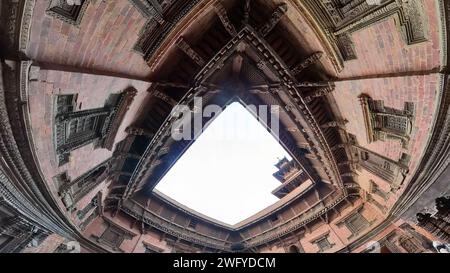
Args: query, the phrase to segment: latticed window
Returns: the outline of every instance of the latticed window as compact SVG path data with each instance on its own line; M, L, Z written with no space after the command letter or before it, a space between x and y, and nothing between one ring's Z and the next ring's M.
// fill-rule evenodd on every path
M110 227L105 230L100 239L105 243L112 247L119 247L123 240L123 233Z
M361 159L365 161L367 161L369 158L369 153L365 151L362 151L361 154Z
M68 133L67 135L69 138L86 133L91 132L94 130L95 121L96 117L88 117L84 118L79 118L71 120L69 124Z
M332 248L332 244L329 242L328 237L329 236L325 236L315 241L316 244L319 248L320 252L327 250L331 248Z
M388 138L399 139L402 143L403 148L407 148L412 128L410 126L412 123L414 116L414 107L413 103L407 102L405 104L405 108L401 110L384 106L384 102L380 100L373 101L372 98L365 94L362 94L358 97L360 98L363 112L368 142L378 141L379 140L384 141Z
M355 213L354 215L349 218L346 222L347 227L348 227L353 234L355 234L359 232L369 226L369 222L359 213Z
M84 0L51 0L49 7L47 10L47 14L64 21L64 22L75 25L79 25L86 9L90 1Z
M69 156L70 152L81 147L89 144L95 141L95 148L100 147L104 147L110 150L112 149L112 143L114 139L112 135L116 133L118 127L111 127L112 124L123 118L125 111L121 111L116 107L124 107L121 109L126 109L127 105L131 102L135 94L134 90L126 91L119 94L113 94L107 99L104 107L84 110L75 112L77 95L57 95L55 101L54 126L55 136L54 138L57 157L59 166L66 164L69 160Z
M401 237L399 240L399 242L400 246L404 248L408 253L417 253L421 252L419 248L414 242L413 238Z
M83 130L86 131L90 131L94 130L95 117L90 117L88 118L87 118L83 120L84 122Z
M394 116L389 116L385 117L385 125L386 129L389 129L398 132L402 133L406 133L407 129L407 119L406 117Z
M78 129L78 123L79 123L78 119L74 119L76 120L72 120L69 124L69 130L68 135L69 137L73 136L77 133Z
M144 250L145 248L144 252L147 253L159 253L163 252L163 250L157 247L152 245L144 244Z
M74 107L76 98L76 95L72 94L73 95L59 95L57 98L57 107L56 112L59 113L65 113L74 111Z

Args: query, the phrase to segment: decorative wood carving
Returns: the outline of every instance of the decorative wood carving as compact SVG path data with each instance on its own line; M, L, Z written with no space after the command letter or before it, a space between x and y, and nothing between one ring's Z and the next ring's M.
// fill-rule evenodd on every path
M291 69L291 73L294 75L298 75L299 74L304 70L310 66L316 63L322 58L323 54L323 52L315 52L299 64L295 66L295 67Z
M177 41L176 40L176 45L198 65L201 67L203 67L206 63L202 57L196 52L192 49L190 45L185 41L183 37L179 37Z
M379 140L383 141L387 138L396 139L401 141L403 148L407 148L412 130L414 117L414 104L409 102L405 103L404 110L399 110L387 107L384 106L384 102L379 100L375 101L369 96L365 94L361 94L359 97L362 108L368 143L369 143Z
M125 131L129 134L131 135L142 136L146 136L150 138L154 136L154 133L146 129L141 128L134 126L128 126Z
M78 26L80 24L84 14L91 0L78 0L79 3L74 3L69 0L65 1L57 0L51 0L48 8L46 12L47 14L63 21L70 24Z
M237 32L234 26L230 21L228 17L226 9L223 6L218 0L214 5L214 9L216 13L221 21L223 25L230 35L233 37L237 34Z
M449 239L450 241L450 224L447 222L441 219L432 216L431 214L427 213L418 213L417 216L418 226L422 227L434 235L448 243Z
M339 49L341 54L344 61L348 61L352 60L357 59L356 51L353 42L349 33L343 33L336 36L336 44Z
M402 157L397 161L387 158L364 148L357 145L353 145L354 154L358 153L359 165L368 171L381 178L390 184L392 192L398 190L402 185L408 171L409 157L408 155L402 153Z
M144 55L144 58L147 62L152 57L154 53L164 40L164 39L173 29L180 20L200 2L200 0L180 1L166 0L161 3L162 16L164 21L160 20L157 18L152 17L153 20L149 20L149 21L140 32L140 36L134 47L134 50ZM142 2L148 7L149 0L131 0L134 2ZM159 7L154 3L158 1L151 0L150 5L154 7Z
M137 93L137 89L131 88L120 93L119 97L112 111L113 113L109 121L109 125L106 129L104 126L104 132L101 132L104 136L98 145L111 151L113 147L116 135L119 128L134 98Z
M65 206L67 210L72 211L79 200L82 198L92 190L100 183L106 180L110 173L111 165L112 161L110 159L98 165L84 174L72 181L67 175L67 173L65 172L53 178L55 182L58 186L58 192L61 197L62 201Z
M142 15L151 20L153 19L161 25L165 22L162 12L162 8L156 0L129 0L133 5Z
M321 88L318 89L313 91L312 94L308 95L309 96L304 97L304 101L307 103L311 102L314 98L316 98L324 96L328 94L329 94L335 90L335 86L331 85L329 85L329 86Z
M245 0L244 8L244 12L243 25L247 25L249 20L251 8L251 0Z
M321 128L325 129L328 128L344 128L346 123L348 123L348 120L340 120L338 121L332 121L325 123L321 125Z
M178 104L178 102L166 94L155 89L151 93L153 96L158 98L162 100L172 106L172 107Z
M357 56L350 36L354 32L393 16L402 35L406 43L409 45L426 41L428 39L427 18L425 14L425 9L423 5L423 0L411 0L405 1L385 0L381 0L379 5L370 5L368 1L352 1L340 0L336 1L326 0L305 0L305 3L315 18L323 28L329 30L330 34L329 38L330 42L334 43L339 50L343 61L354 60Z
M274 10L270 18L259 30L260 36L265 37L277 24L285 14L287 11L288 7L286 3L282 3Z
M77 95L73 94L69 95L60 95L56 96L54 104L55 105L54 130L54 144L59 166L67 163L69 159L69 152L93 142L97 140L96 147L103 147L111 150L114 143L115 136L122 120L126 113L137 91L134 89L130 89L118 94L113 95L107 100L106 107L81 111L75 111L77 103Z

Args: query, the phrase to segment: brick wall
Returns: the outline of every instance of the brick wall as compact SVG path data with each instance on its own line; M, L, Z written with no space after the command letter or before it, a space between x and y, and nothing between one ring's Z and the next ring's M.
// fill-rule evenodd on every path
M75 110L83 110L100 107L103 107L108 96L113 93L118 93L127 88L132 87L136 88L138 92L126 115L123 120L116 136L115 143L123 139L126 135L124 129L133 122L136 115L141 109L143 100L145 100L148 94L146 91L149 85L145 82L120 78L79 73L40 69L38 80L30 82L29 96L31 127L37 157L42 171L47 180L50 189L57 197L57 189L51 178L65 171L72 180L78 177L110 157L112 152L103 148L94 149L93 144L84 146L71 152L70 162L60 167L57 166L52 137L53 131L52 127L53 111L53 98L59 94L65 94L78 93L78 108Z
M114 72L139 77L146 77L149 73L149 68L141 56L132 50L139 33L146 21L128 0L115 0L113 1L91 1L79 26L74 26L50 16L45 13L49 5L49 1L37 1L33 13L31 32L27 55L32 59L52 63L86 68L94 70Z

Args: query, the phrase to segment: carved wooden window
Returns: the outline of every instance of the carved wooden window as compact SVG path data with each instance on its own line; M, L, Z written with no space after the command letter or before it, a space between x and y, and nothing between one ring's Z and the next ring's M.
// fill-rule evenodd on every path
M96 209L89 214L89 215L79 226L81 230L85 230L88 225L98 216L99 216L98 210Z
M90 1L91 0L50 0L50 4L46 12L47 14L65 22L74 25L78 25L80 24L84 14Z
M408 120L406 117L392 116L386 116L384 121L384 126L388 129L394 131L392 132L397 132L401 134L404 134L408 129Z
M367 228L370 224L368 220L361 214L358 212L357 212L346 220L345 223L345 224L347 227L354 235L359 234L359 232Z
M364 151L362 152L361 153L361 158L364 162L365 161L369 160L369 153Z
M100 237L98 237L94 235L92 237L97 239L97 241L106 245L110 247L114 250L118 250L121 251L120 246L124 240L130 240L137 235L122 227L114 223L110 220L106 218L103 218L108 226Z
M328 237L324 237L319 239L316 241L317 246L319 247L319 251L322 252L327 250L331 248L332 248L332 244L328 241Z
M149 244L144 243L143 246L144 244L144 253L162 253L163 251L164 250L160 248Z
M412 237L405 236L401 236L399 239L399 245L409 253L418 253L422 252L422 250L417 241Z
M95 196L87 206L77 212L77 216L79 220L83 220L89 212L90 212L94 209L97 208L98 204L98 196Z
M72 181L68 178L66 173L60 174L54 178L58 186L58 192L64 204L68 210L73 210L77 202L83 197L96 187L96 186L107 178L109 174L109 169L112 161L110 159L103 162L87 172ZM80 220L84 217L85 213L80 211L79 214ZM94 198L92 205L96 204Z
M108 99L104 107L79 111L75 111L77 103L77 94L63 95L57 95L55 102L54 125L54 143L58 165L60 166L68 162L70 152L78 148L89 144L95 142L95 147L102 147L111 150L115 139L115 135L128 107L136 93L136 89L130 89L118 94L112 94Z
M72 94L70 95L59 95L57 98L57 105L56 103L57 109L57 113L73 112L75 110L74 107L76 106L77 96L76 94Z
M162 7L159 2L161 1L153 0L130 0L130 1L139 12L144 16L148 18L154 19L159 22L163 23L162 14L163 7ZM165 5L168 3L164 3ZM166 2L168 1L163 1Z
M383 141L388 138L400 140L404 148L407 148L409 141L412 128L414 105L410 102L405 103L404 109L400 110L383 106L384 102L379 100L375 101L369 96L365 94L361 94L359 97L361 104L365 123L367 138L369 143L380 140Z
M101 236L100 239L102 242L108 245L113 248L119 248L124 239L124 234L123 232L111 226L107 228Z
M390 159L365 149L359 146L354 145L355 153L359 158L359 165L371 173L381 178L387 182L391 185L392 190L397 190L402 184L404 180L406 173L408 170L407 164L409 163L409 156L404 153L397 163Z
M329 233L327 233L312 241L313 244L316 244L319 249L319 252L323 252L327 250L332 248L335 244L331 243L328 238L329 238Z

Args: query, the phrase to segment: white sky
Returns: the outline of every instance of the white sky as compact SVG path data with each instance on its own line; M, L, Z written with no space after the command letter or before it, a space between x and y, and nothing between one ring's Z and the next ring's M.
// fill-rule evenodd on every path
M281 183L271 175L278 169L273 165L283 157L291 158L271 134L239 103L235 102L229 105L210 125L191 146L159 183L156 189L186 206L210 217L231 225L238 223L274 203L279 199L270 193Z

